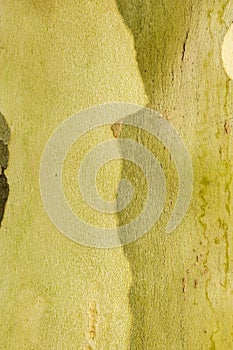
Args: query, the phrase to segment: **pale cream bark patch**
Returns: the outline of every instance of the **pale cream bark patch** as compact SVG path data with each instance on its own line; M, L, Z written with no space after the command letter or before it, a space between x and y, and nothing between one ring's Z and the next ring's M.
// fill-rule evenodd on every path
M223 65L226 72L231 79L233 79L233 23L229 28L224 38L223 44L222 47L222 55Z

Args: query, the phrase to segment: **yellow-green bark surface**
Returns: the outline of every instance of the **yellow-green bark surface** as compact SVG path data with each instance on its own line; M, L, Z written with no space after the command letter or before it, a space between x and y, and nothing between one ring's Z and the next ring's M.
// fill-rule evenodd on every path
M57 231L44 210L40 196L39 185L39 168L41 156L49 137L61 121L84 108L109 101L127 101L142 104L146 101L143 85L137 68L132 36L122 20L113 1L109 2L101 1L26 1L9 0L0 2L1 17L0 104L11 130L10 159L7 175L10 183L10 194L2 224L0 238L1 254L0 349L84 349L87 344L97 349L123 349L129 346L129 333L132 320L128 302L128 292L131 281L130 267L122 249L108 250L100 250L83 247L73 242ZM105 137L113 137L110 126L108 130L100 130L99 134L86 137L82 142L85 147ZM67 178L75 165L75 157L66 170ZM120 167L115 168L114 176L120 179ZM98 319L91 321L96 310Z
M224 71L221 59L221 50L224 36L233 19L233 1L206 1L202 4L198 1L103 1L34 1L0 0L0 107L11 129L10 156L9 166L6 172L10 186L10 193L0 233L0 330L0 349L94 349L233 349L232 238L232 140L231 125L233 97L232 84ZM83 247L71 241L55 229L42 206L39 188L39 168L42 152L49 137L62 121L81 109L109 101L121 101L147 105L157 110L173 124L187 145L193 164L195 181L191 206L181 225L169 236L164 231L175 202L178 185L176 169L168 153L161 144L146 133L124 127L121 137L128 136L146 145L160 160L167 178L167 203L160 221L141 239L123 248L104 250ZM75 210L82 213L86 219L102 225L120 224L136 215L141 199L145 196L143 182L134 181L137 197L129 211L118 216L92 215L75 192L74 169L78 162L77 151L82 155L96 143L113 137L111 128L104 127L83 137L70 152L66 163L64 180L67 196ZM108 198L114 198L117 181L123 177L140 178L137 168L126 162L111 162L100 174L98 181L101 193Z

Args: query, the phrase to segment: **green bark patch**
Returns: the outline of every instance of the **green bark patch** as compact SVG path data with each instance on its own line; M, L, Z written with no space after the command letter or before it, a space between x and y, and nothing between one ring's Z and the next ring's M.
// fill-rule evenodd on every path
M133 281L129 295L129 300L133 320L130 349L228 349L233 348L232 292L233 288L232 261L233 250L232 239L232 168L232 133L230 127L232 105L233 105L232 83L224 72L221 55L223 39L232 20L232 2L226 1L212 2L155 0L143 1L127 1L117 0L118 8L126 24L133 35L139 71L143 80L150 107L158 111L172 123L186 144L192 159L195 177L192 202L189 211L180 226L170 235L166 235L165 228L177 194L174 180L171 175L176 173L169 158L160 146L139 130L136 136L131 132L128 137L134 138L153 151L162 164L167 176L167 201L161 220L140 240L123 248L131 266ZM129 173L132 169L123 168L122 177ZM119 217L119 226L124 222L123 218Z

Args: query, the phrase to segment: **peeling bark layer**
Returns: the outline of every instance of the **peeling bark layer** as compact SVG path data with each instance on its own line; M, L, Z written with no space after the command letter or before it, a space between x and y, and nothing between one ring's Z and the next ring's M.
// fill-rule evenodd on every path
M128 303L128 292L131 279L129 264L122 249L102 250L81 246L70 240L57 230L46 213L41 200L39 182L40 162L44 148L50 136L62 121L79 111L97 104L115 101L144 104L146 100L142 81L137 68L132 36L122 20L114 1L82 0L53 1L49 0L36 1L0 0L0 38L1 42L0 61L0 103L11 129L10 160L7 172L11 190L4 216L4 225L1 229L0 240L0 349L7 349L102 349L123 349L129 347L131 319ZM87 150L108 138L114 138L110 125L104 129L97 130L86 136L73 147L64 167L64 186L67 190L68 199L74 211L80 212L87 220L106 225L116 221L116 217L97 216L76 197L76 166ZM106 189L106 181L118 183L121 173L119 163L106 169L98 179L102 189ZM115 187L108 186L110 196L114 194Z

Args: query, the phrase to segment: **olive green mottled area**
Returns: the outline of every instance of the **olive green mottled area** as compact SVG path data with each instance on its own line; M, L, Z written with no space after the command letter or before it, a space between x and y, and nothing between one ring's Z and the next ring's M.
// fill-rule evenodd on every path
M130 1L117 0L119 10L134 38L138 65L149 101L148 106L152 107L168 118L178 131L187 145L193 163L195 180L193 190L193 197L190 208L180 227L170 235L166 235L165 226L171 214L177 191L177 185L174 181L175 171L170 159L163 147L149 136L141 132L130 132L125 126L121 135L137 139L154 152L161 161L167 176L168 195L166 207L160 221L142 239L124 248L125 254L131 265L133 280L129 295L133 321L131 336L130 349L200 349L220 350L233 348L233 249L232 184L233 170L232 166L233 136L232 132L226 133L224 126L226 119L230 125L232 121L233 93L233 85L225 73L221 59L221 49L224 36L233 19L233 1L193 1L147 0ZM122 177L133 170L129 168L123 168ZM119 217L119 225L125 218Z
M125 101L144 105L147 101L135 58L132 36L120 16L114 1L72 0L62 1L0 0L0 40L1 44L0 61L0 106L11 129L10 160L7 173L11 186L11 194L8 200L0 236L0 349L15 350L31 350L88 349L128 349L130 339L131 315L128 303L128 293L131 281L131 273L129 265L122 248L110 250L93 249L81 246L69 240L56 229L47 215L41 201L39 186L39 169L41 156L49 137L61 122L76 112L94 105L111 101ZM119 180L121 176L121 168L119 164L115 164L113 173L111 163L98 179L101 188L104 188L106 177ZM68 181L67 186L73 186L69 181L76 159L76 153L73 159L69 158L64 177L64 182ZM90 304L96 305L97 315L94 335L90 329ZM80 154L96 141L93 135L79 143ZM113 137L110 125L108 130L98 130L98 141ZM74 201L74 210L78 210L79 203ZM112 197L115 191L109 193Z

